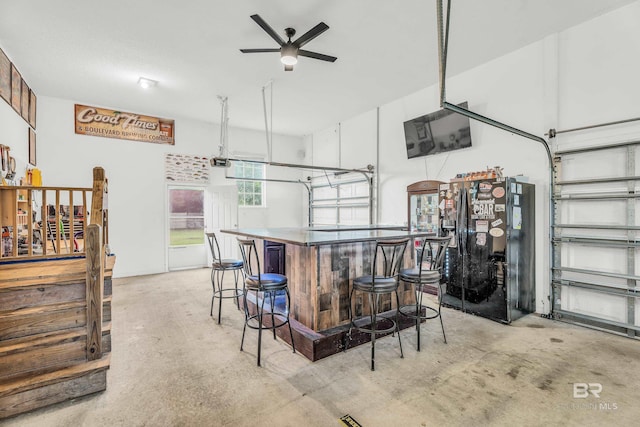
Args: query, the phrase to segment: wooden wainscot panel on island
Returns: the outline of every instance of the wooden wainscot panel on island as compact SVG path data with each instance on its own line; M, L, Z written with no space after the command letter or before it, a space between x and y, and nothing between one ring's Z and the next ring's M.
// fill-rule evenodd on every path
M394 240L431 235L425 232L410 232L398 226L360 226L358 227L243 229L229 229L222 232L255 239L259 254L263 254L264 241L284 243L286 256L284 262L292 303L291 315L296 349L312 361L340 352L344 349L349 323L349 296L354 278L370 274L376 240ZM401 282L399 289L400 304L412 304L415 299L412 287ZM368 310L368 300L356 292L353 303L354 315L358 317ZM411 239L404 254L404 267L410 267L415 263ZM353 332L349 348L369 341L369 335ZM395 301L388 295L382 299L383 310L392 314L396 307ZM290 341L288 330L280 327L277 334L286 341ZM403 318L402 328L414 325L413 320ZM261 265L266 265L261 258Z

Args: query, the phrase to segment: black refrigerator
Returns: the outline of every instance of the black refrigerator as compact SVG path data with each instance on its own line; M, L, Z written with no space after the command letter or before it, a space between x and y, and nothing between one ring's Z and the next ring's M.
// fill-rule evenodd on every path
M507 323L535 310L535 190L534 185L511 178L494 178L454 182L440 185L439 198L442 232L453 239L447 251L444 268L444 277L446 281L446 291L443 296L444 305L500 322Z

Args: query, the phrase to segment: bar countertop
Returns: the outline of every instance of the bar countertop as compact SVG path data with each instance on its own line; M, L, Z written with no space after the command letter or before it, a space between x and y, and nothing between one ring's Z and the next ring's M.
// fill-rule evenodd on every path
M383 239L388 240L429 236L434 233L411 231L402 226L368 225L362 226L340 226L285 228L247 228L225 229L220 232L241 236L245 236L283 243L304 246L312 246L332 244L379 240Z

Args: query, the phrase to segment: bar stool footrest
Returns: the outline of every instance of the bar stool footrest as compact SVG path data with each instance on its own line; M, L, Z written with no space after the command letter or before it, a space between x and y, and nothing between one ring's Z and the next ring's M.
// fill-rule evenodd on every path
M396 331L396 324L395 320L385 317L381 317L376 320L376 325L372 325L371 319L369 319L368 323L358 326L355 321L351 323L351 328L359 331L371 334L373 331L376 335L383 334L388 334L392 333ZM378 329L381 323L386 323L384 322L388 322L392 325L384 329ZM358 320L363 320L362 318Z
M440 314L437 309L429 306L421 305L419 310L420 314L418 316L416 313L416 305L402 305L399 310L400 314L413 319L418 319L425 320L434 319L440 316Z
M240 289L230 288L225 288L223 289L217 290L213 292L215 296L215 298L224 298L222 299L231 298L238 298L244 296L244 292ZM234 294L232 295L224 295L224 293L228 293L229 292L234 292Z
M271 313L262 313L262 327L258 320L258 314L251 315L246 319L247 327L256 330L260 329L267 330L273 330L289 324L286 314L280 313L274 313L273 315L276 320L281 322L271 325ZM264 322L268 320L268 323Z

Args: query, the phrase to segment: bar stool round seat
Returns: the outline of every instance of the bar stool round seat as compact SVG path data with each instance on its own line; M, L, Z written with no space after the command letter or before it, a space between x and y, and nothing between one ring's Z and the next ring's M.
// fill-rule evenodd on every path
M376 293L387 293L394 292L396 289L398 284L396 278L393 277L375 276L368 275L370 276L365 276L359 277L353 280L353 288L358 291Z
M450 242L450 237L426 237L417 257L417 267L400 270L400 281L413 284L416 300L415 304L405 305L400 307L400 314L416 320L417 351L420 351L421 338L420 333L422 320L423 321L439 318L443 334L445 345L447 343L441 314L442 296L442 268L447 249ZM423 304L424 285L435 285L437 289L438 306L435 307Z
M234 269L241 269L243 265L243 264L242 260L228 259L223 259L217 262L213 262L212 265L214 268L221 269L229 270Z
M244 340L247 327L258 331L258 342L257 365L261 367L262 330L272 330L274 341L276 337L276 330L287 325L289 329L289 334L293 351L295 354L295 345L290 322L290 297L287 277L283 275L274 273L261 273L260 265L254 240L237 238L243 260L244 296L245 325L244 324L240 350L243 351ZM250 310L248 299L253 299L252 303L255 303L255 310Z
M281 290L283 285L287 285L287 277L283 275L274 273L266 273L259 275L254 275L250 276L245 279L245 285L249 288L258 288L262 287L265 291L272 290Z
M233 298L236 300L236 305L238 310L240 309L239 300L243 294L242 290L238 288L238 273L243 267L243 261L238 259L225 259L221 258L221 254L218 242L215 233L209 232L206 233L212 256L212 262L211 281L213 289L211 304L210 316L213 316L213 309L216 297L219 301L218 308L218 316L217 323L221 324L221 313L222 299ZM226 271L232 271L234 275L234 287L224 287L224 276Z
M372 266L372 274L358 277L353 280L352 287L349 298L349 313L350 325L344 349L346 351L354 329L366 333L370 334L371 344L371 371L375 370L375 349L376 335L393 333L397 331L401 358L403 358L402 344L400 335L398 311L397 309L394 318L381 316L380 305L380 297L385 294L395 294L396 307L400 307L398 292L398 274L404 258L404 253L409 239L404 239L399 241L377 241ZM356 291L367 295L369 304L369 312L363 316L367 323L362 323L361 319L355 319L353 312L353 296Z

